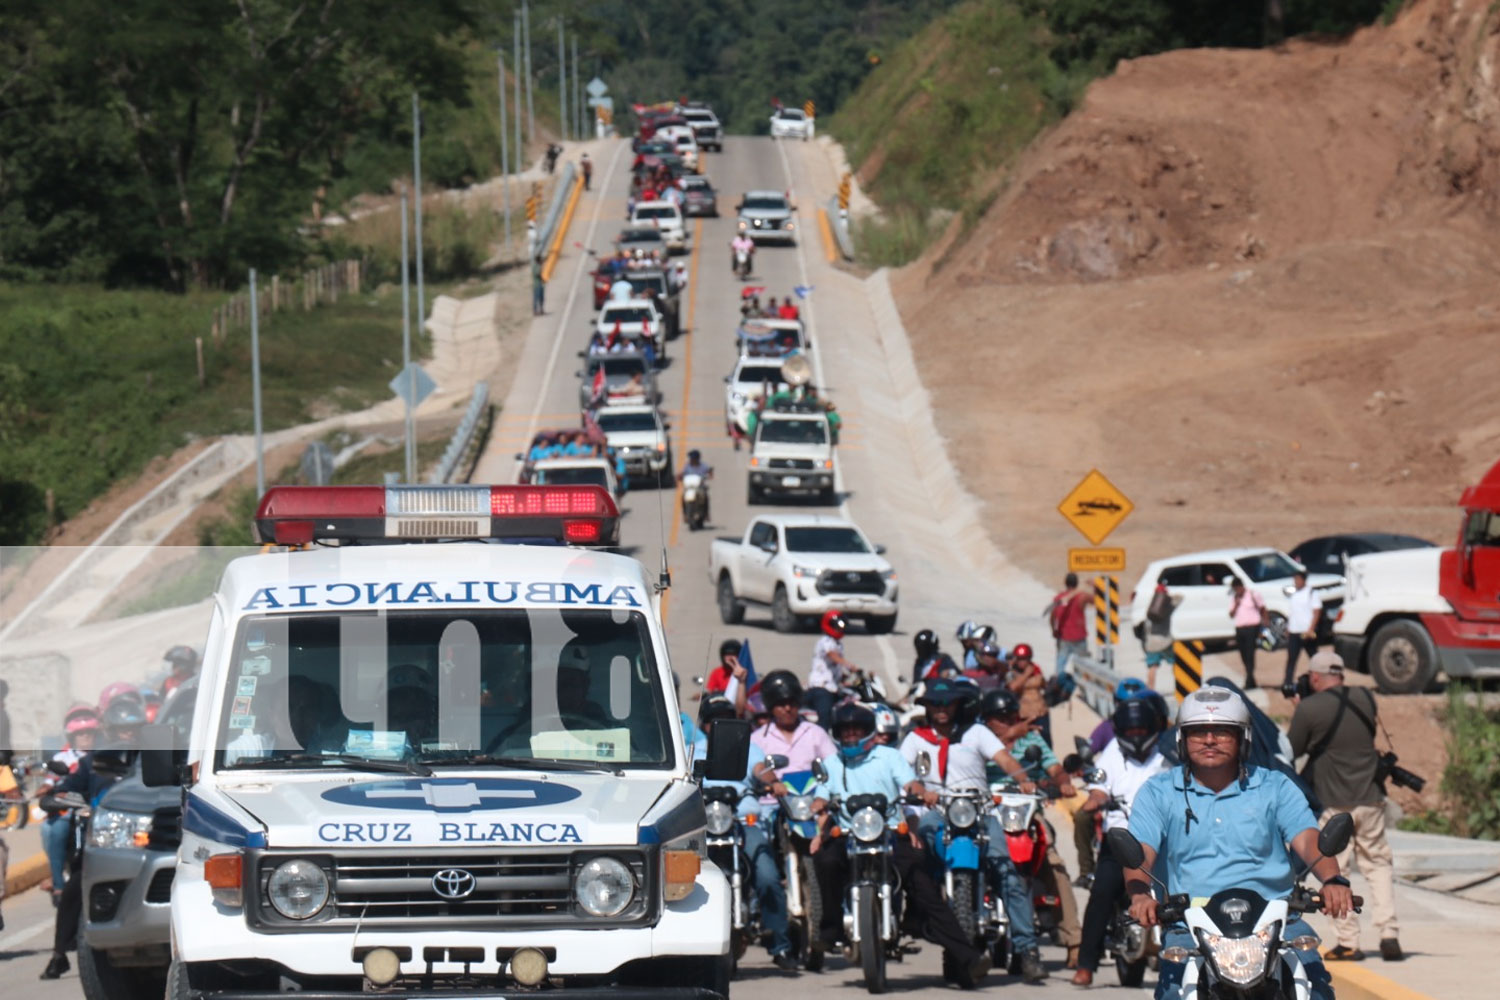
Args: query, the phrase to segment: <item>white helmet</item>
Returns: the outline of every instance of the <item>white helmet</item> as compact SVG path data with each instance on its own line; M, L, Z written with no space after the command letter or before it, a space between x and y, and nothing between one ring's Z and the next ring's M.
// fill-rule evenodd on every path
M961 641L973 639L980 626L972 620L966 620L957 627L956 634L956 638Z
M890 707L884 704L876 703L871 706L876 720L876 733L883 735L887 735L894 739L900 735L900 726L898 718Z
M1178 710L1177 725L1180 734L1189 727L1209 725L1236 725L1241 731L1241 759L1251 740L1251 717L1243 698L1231 690L1216 686L1207 686L1194 691L1184 698Z

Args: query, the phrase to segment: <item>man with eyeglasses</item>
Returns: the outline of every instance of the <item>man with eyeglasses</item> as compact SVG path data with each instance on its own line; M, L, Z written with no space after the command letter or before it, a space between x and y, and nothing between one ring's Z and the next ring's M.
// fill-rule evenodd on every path
M1247 763L1251 733L1250 714L1236 693L1211 685L1186 696L1178 714L1178 754L1184 766L1150 777L1138 792L1128 825L1146 855L1144 867L1124 873L1132 917L1147 928L1157 924L1157 903L1146 874L1164 852L1167 891L1204 899L1228 888L1249 888L1268 900L1288 897L1297 879L1288 845L1322 883L1323 913L1338 919L1349 912L1353 902L1348 880L1340 876L1336 859L1323 857L1317 849L1318 827L1303 793L1286 774ZM1316 998L1334 1000L1329 975L1315 949L1299 953ZM1185 974L1185 964L1163 961L1155 998L1175 996ZM1194 947L1185 929L1166 929L1163 946ZM1299 917L1282 930L1282 941L1314 934Z

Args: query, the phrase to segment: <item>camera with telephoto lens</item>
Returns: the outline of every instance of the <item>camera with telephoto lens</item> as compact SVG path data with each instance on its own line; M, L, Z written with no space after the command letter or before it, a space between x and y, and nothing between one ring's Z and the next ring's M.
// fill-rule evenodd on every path
M1377 783L1384 787L1387 780L1399 786L1420 794L1425 786L1427 780L1399 765L1397 755L1393 752L1380 753L1376 774Z

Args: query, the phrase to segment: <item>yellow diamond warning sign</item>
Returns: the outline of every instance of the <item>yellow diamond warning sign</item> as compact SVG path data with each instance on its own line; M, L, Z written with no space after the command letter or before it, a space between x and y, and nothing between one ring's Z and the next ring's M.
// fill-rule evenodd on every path
M1098 545L1133 511L1133 504L1106 478L1097 470L1093 470L1063 499L1058 508L1059 512L1094 545Z

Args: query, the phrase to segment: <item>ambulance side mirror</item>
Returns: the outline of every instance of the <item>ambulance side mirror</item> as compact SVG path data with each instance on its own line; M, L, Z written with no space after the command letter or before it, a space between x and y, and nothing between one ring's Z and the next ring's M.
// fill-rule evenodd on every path
M738 719L720 719L714 723L709 734L706 764L703 775L709 780L738 781L743 779L747 771L752 723Z
M164 724L152 724L141 727L141 744L140 757L142 783L148 787L169 787L183 785L182 777L187 757L186 748L175 748L176 731L172 726Z

